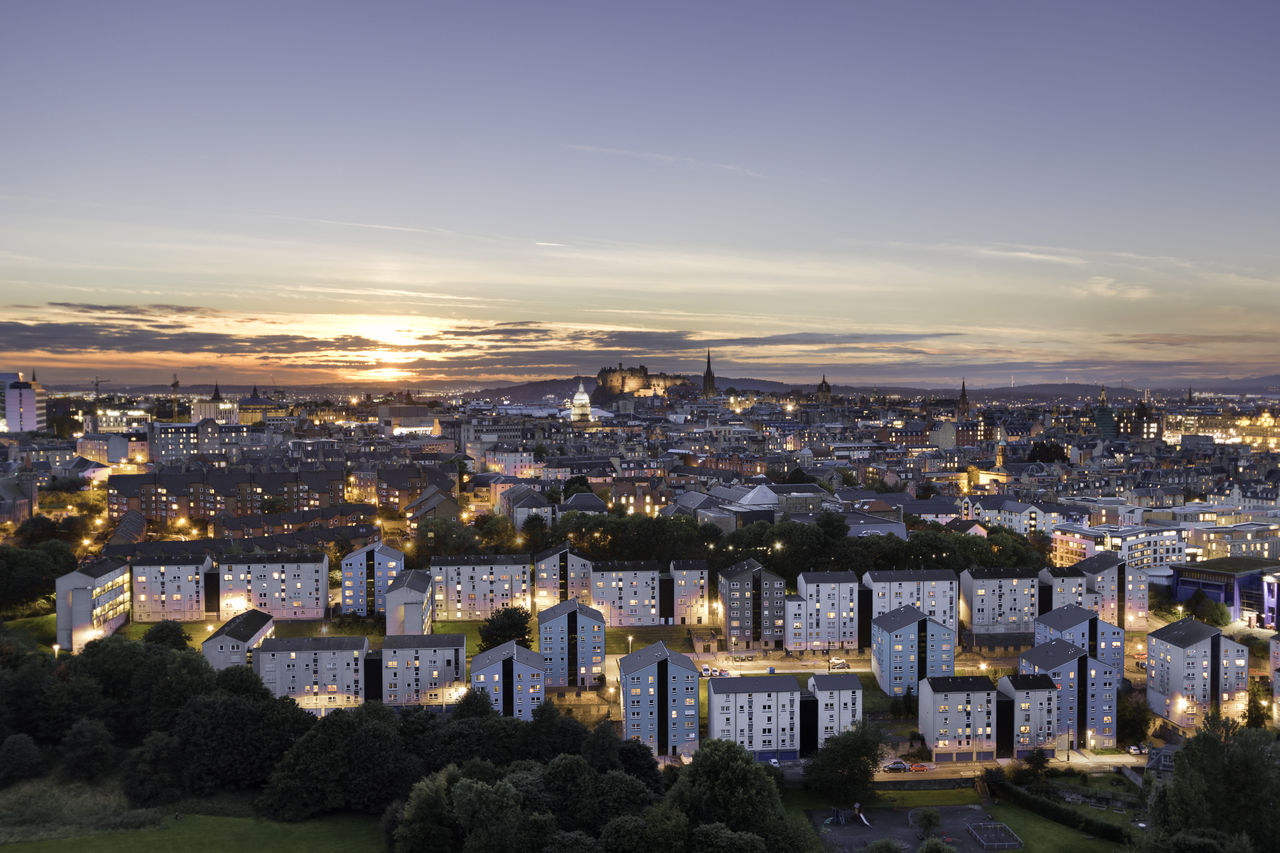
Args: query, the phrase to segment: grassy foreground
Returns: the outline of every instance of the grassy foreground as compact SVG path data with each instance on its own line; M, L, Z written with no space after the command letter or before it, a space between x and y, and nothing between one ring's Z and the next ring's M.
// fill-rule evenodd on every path
M157 827L72 838L49 839L5 845L6 853L51 853L73 849L80 853L138 853L181 850L190 853L224 853L228 850L251 849L305 853L337 853L384 850L384 844L377 821L371 818L348 816L327 817L296 824L280 823L253 818L188 815L179 820L169 814Z

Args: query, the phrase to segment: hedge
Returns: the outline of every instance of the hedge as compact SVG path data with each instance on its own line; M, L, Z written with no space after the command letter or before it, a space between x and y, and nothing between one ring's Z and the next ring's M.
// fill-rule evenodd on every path
M1080 812L1062 803L1033 794L1006 781L999 781L989 784L1010 802L1051 820L1101 839L1124 844L1130 842L1130 833L1126 827L1101 820Z

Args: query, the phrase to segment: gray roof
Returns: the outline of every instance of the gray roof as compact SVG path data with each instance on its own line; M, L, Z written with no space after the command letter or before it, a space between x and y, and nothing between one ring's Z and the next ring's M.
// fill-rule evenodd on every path
M466 640L465 634L447 633L440 634L419 634L387 635L383 641L382 648L387 649L428 648L448 648L457 647L465 650Z
M533 562L528 554L512 555L492 555L478 554L476 555L448 556L438 556L431 559L432 567L460 566L511 565L528 565Z
M951 692L995 691L995 685L988 676L946 676L940 677L936 676L925 679L934 693Z
M1189 616L1150 633L1148 638L1160 640L1180 648L1187 648L1222 632L1218 629Z
M277 652L357 651L367 650L368 638L364 636L325 636L321 637L291 638L272 638L264 640L258 651L264 653Z
M880 615L872 619L873 626L890 633L896 632L923 619L928 619L927 614L912 605L905 605L896 609Z
M800 573L797 580L802 579L807 583L859 583L860 579L858 573L851 571L810 571Z
M1034 667L1043 670L1051 670L1056 669L1087 654L1085 650L1063 639L1055 639L1036 646L1031 649L1020 654L1019 659Z
M719 576L728 579L745 574L750 574L765 567L753 558L748 559L728 567L720 571Z
M917 569L915 570L875 570L867 571L864 575L864 582L890 582L947 581L956 582L957 576L953 571L944 569Z
M1063 631L1074 627L1097 617L1098 613L1075 604L1067 604L1045 613L1037 618L1035 622L1043 624L1056 631Z
M399 573L386 588L388 593L406 588L417 592L430 593L433 580L430 570L409 570Z
M783 675L761 675L730 677L715 677L708 680L708 693L724 694L772 692L773 693L799 692L799 683L793 675L781 674Z
M247 643L255 635L272 622L273 617L268 613L254 609L250 609L233 617L207 638L206 643L218 638L225 637Z
M811 676L816 690L861 690L862 686L859 678L856 674L849 672L842 672L838 673L816 673Z
M326 555L321 553L305 552L265 552L256 554L238 555L222 555L219 559L219 564L265 564L312 563L318 563L326 560Z
M1039 569L1028 567L985 567L975 566L964 570L974 579L990 580L1011 579L1031 579L1038 578Z
M94 579L100 578L119 570L120 568L128 565L126 561L117 559L100 559L94 562L80 566L75 571L81 574Z
M537 617L540 626L544 623L561 617L575 610L579 613L603 625L605 621L601 611L584 604L577 599L568 599L552 606L539 611Z
M1082 578L1086 576L1086 572L1078 568L1079 563L1075 566L1065 567L1048 567L1040 569L1040 574L1056 578Z
M661 562L650 560L645 561L639 560L637 561L604 561L592 563L590 570L594 573L604 573L626 571L646 571L661 572L664 567Z
M690 658L683 654L671 651L660 641L632 653L621 657L618 662L620 674L624 676L646 668L663 659L696 673L698 668Z
M542 669L543 662L540 655L518 644L513 640L496 647L479 653L473 657L471 667L472 673L485 669L509 657L514 657L517 662L538 670Z
M1012 687L1017 691L1048 689L1057 689L1057 685L1047 673L1037 674L1014 674L1002 677L1001 681L1007 679Z
M1118 565L1121 561L1118 552L1104 551L1075 564L1071 567L1090 574L1095 574Z

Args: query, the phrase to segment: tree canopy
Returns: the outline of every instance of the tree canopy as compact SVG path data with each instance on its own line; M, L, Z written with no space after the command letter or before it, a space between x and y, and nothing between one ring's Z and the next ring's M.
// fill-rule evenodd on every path
M517 606L507 606L489 616L478 628L480 643L478 651L485 651L512 641L526 648L532 648L532 629L531 625L532 615L527 609Z

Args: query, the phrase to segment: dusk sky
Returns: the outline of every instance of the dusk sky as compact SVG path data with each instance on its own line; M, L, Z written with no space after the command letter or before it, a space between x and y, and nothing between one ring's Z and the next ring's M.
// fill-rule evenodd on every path
M36 368L42 382L83 383L96 373L115 380L293 384L372 379L423 388L448 381L518 380L587 374L620 361L669 372L700 371L709 346L719 375L807 382L986 384L1062 381L1180 386L1207 377L1280 373L1280 49L1280 4L1272 2L554 2L15 2L0 10L0 371Z

